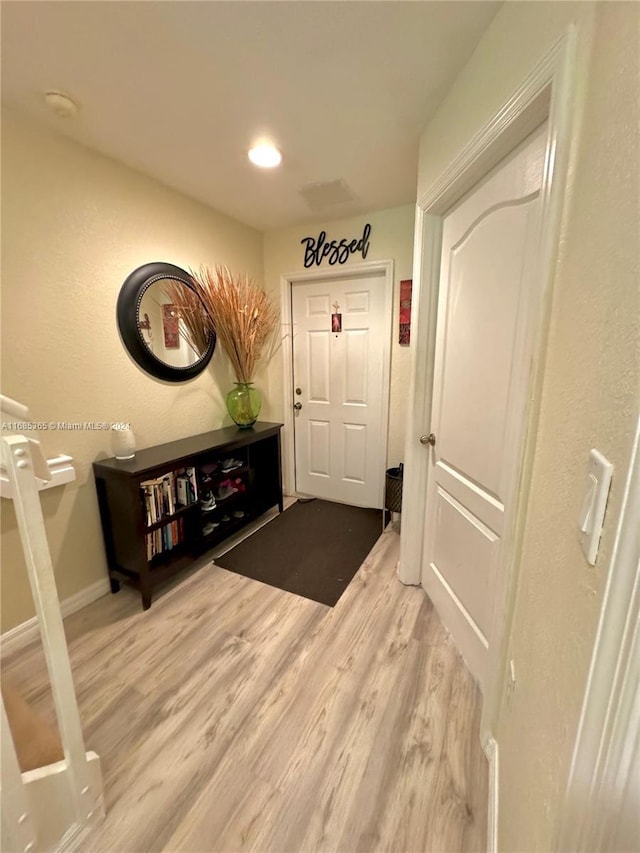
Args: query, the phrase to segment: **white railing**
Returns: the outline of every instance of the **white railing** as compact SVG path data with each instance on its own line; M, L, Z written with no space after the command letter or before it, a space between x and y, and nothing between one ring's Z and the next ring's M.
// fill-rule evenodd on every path
M55 483L53 474L37 440L29 435L3 433L0 442L2 452L0 476L3 497L10 497L13 502L44 650L64 753L64 761L24 773L20 771L3 704L2 715L2 851L18 853L59 849L88 826L104 817L101 773L98 756L85 750L60 607L38 491ZM15 401L0 395L0 406L3 420L28 422L28 409ZM56 480L67 482L75 477L71 457L58 457L52 461L63 474Z

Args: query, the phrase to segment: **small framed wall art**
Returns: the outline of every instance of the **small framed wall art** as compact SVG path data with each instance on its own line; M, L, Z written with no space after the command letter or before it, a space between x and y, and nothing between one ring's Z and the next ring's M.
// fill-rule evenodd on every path
M399 344L408 346L410 342L411 311L412 289L412 280L400 280L400 295L399 318Z
M176 305L170 304L163 304L163 321L164 343L166 349L180 348L179 321L179 313Z

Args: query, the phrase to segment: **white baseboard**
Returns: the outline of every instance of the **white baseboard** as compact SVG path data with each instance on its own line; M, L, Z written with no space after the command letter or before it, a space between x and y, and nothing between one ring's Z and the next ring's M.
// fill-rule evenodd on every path
M498 825L499 803L499 753L497 741L492 737L486 742L485 751L489 765L488 808L487 837L487 853L497 853L498 849Z
M1 656L9 655L33 640L39 635L38 621L36 615L28 620L3 633L0 639ZM104 577L70 597L62 601L60 605L63 618L76 612L109 592L110 586L108 577Z

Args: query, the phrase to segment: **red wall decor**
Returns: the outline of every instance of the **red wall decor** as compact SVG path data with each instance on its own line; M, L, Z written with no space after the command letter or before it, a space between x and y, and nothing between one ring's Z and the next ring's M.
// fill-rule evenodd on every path
M180 348L179 321L179 313L176 305L170 304L163 304L163 321L164 343L166 349Z
M410 339L411 310L412 288L412 280L402 280L400 283L400 298L399 321L399 345L410 345Z

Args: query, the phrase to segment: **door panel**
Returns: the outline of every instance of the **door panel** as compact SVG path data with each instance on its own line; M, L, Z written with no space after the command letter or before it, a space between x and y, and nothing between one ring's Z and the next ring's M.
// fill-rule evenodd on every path
M331 426L329 421L308 420L308 445L310 450L309 457L309 474L318 477L329 477L331 465L330 460Z
M504 502L504 447L508 422L509 390L522 285L522 253L536 207L536 200L528 200L522 204L495 210L469 231L463 240L451 250L443 332L446 363L446 380L441 389L440 415L435 432L441 436L440 455L451 467L463 472L498 500Z
M514 500L527 395L528 374L523 345L536 286L530 279L531 253L536 234L546 138L543 126L505 160L444 217L436 340L431 430L436 434L436 444L431 450L422 582L482 687L494 605L496 574L507 514Z
M309 390L309 401L320 404L329 404L330 374L330 345L329 332L325 331L310 331L307 338L308 354L306 361L307 369L306 385Z
M367 436L367 426L360 424L344 423L343 441L344 455L343 462L344 478L354 483L364 484L366 479Z
M347 405L366 406L368 389L368 358L370 343L367 329L351 329L345 331L346 357L340 366L345 371L344 382L345 394L343 402Z
M491 564L496 555L496 548L499 538L494 532L439 486L436 493L436 514L435 537L433 549L433 561L452 588L456 591L461 602L467 611L474 614L474 620L483 634L487 635L490 606L488 599L488 577L481 567Z
M369 295L367 291L355 291L345 293L345 313L352 314L362 313L365 314L369 312Z
M320 316L324 316L330 312L329 300L330 298L328 293L324 293L317 295L310 295L307 297L306 310L307 317Z
M384 275L355 275L292 285L294 387L301 387L302 393L291 402L299 402L302 407L295 415L296 490L302 493L361 506L382 507L384 475L386 464L386 414L383 410L385 366L385 337L390 335L390 317L388 312ZM342 314L342 332L332 332L331 313Z

